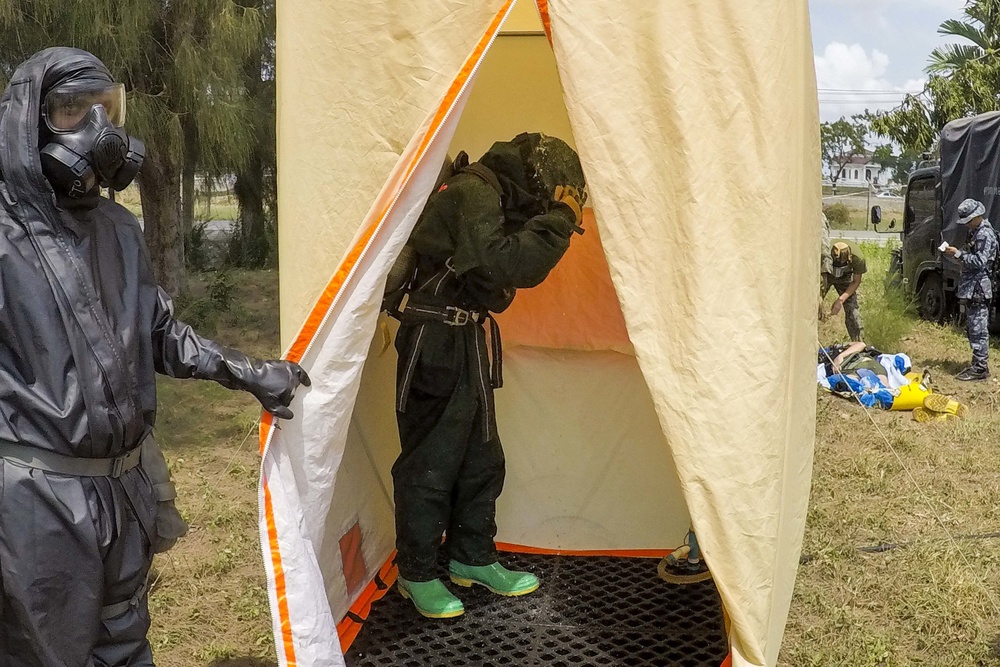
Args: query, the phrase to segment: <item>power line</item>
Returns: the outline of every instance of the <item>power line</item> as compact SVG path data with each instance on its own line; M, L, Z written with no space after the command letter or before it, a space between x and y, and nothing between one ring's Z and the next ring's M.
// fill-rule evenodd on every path
M888 93L911 94L916 94L923 91L921 90L873 89L855 89L835 88L819 87L818 91L822 92L845 93Z

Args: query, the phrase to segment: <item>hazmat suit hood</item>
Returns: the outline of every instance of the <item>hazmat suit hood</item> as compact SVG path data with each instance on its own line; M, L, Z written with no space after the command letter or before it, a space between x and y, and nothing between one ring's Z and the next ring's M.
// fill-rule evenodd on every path
M0 175L6 188L8 208L15 201L24 216L26 207L49 224L55 224L59 217L53 207L55 192L42 170L39 148L47 140L41 119L42 100L51 89L62 83L82 79L91 79L114 82L110 72L98 58L83 50L66 47L52 47L36 53L17 68L0 100ZM95 187L85 198L72 203L72 207L93 208L100 191ZM59 196L59 206L68 207L71 203Z
M553 193L557 185L569 185L582 192L585 187L585 179L577 153L560 139L539 133L522 133L510 141L497 142L478 160L495 174L502 188L504 212L508 226L519 229L532 217L543 214L549 210L553 201Z

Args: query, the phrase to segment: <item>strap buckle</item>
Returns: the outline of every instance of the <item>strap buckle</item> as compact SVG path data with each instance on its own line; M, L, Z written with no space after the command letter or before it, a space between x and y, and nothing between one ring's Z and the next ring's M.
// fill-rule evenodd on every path
M470 311L454 306L447 306L446 309L450 314L449 319L445 320L445 323L451 326L464 326L468 324L470 320L475 321Z
M123 455L115 458L112 461L110 476L114 478L118 478L122 475L126 461L127 455Z

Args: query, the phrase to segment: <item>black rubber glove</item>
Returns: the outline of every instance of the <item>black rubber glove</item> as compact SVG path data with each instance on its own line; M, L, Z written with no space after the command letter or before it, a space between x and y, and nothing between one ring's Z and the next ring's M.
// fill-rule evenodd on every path
M284 360L269 360L267 361L256 361L252 363L247 377L243 378L243 388L259 400L264 409L276 417L284 419L294 418L292 411L288 408L299 385L311 386L311 381L305 370L296 363Z

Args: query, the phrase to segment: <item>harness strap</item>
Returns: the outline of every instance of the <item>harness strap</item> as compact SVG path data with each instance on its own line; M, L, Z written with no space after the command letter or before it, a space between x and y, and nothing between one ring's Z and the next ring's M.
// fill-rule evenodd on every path
M400 302L398 309L401 321L411 321L415 320L440 322L452 326L465 326L478 323L486 318L485 311L464 309L453 305L442 305L421 297L419 293L408 292Z
M486 317L490 326L490 334L492 361L490 369L491 382L492 388L501 388L503 385L502 360L502 343L500 329L499 325L492 313L487 312Z
M106 605L101 608L100 619L105 620L119 616L133 608L137 607L146 593L148 588L148 575L130 599L109 605Z
M84 477L110 477L117 478L140 464L141 446L136 447L124 455L112 458L92 458L68 456L34 447L7 442L0 442L0 458L14 463L57 474Z

